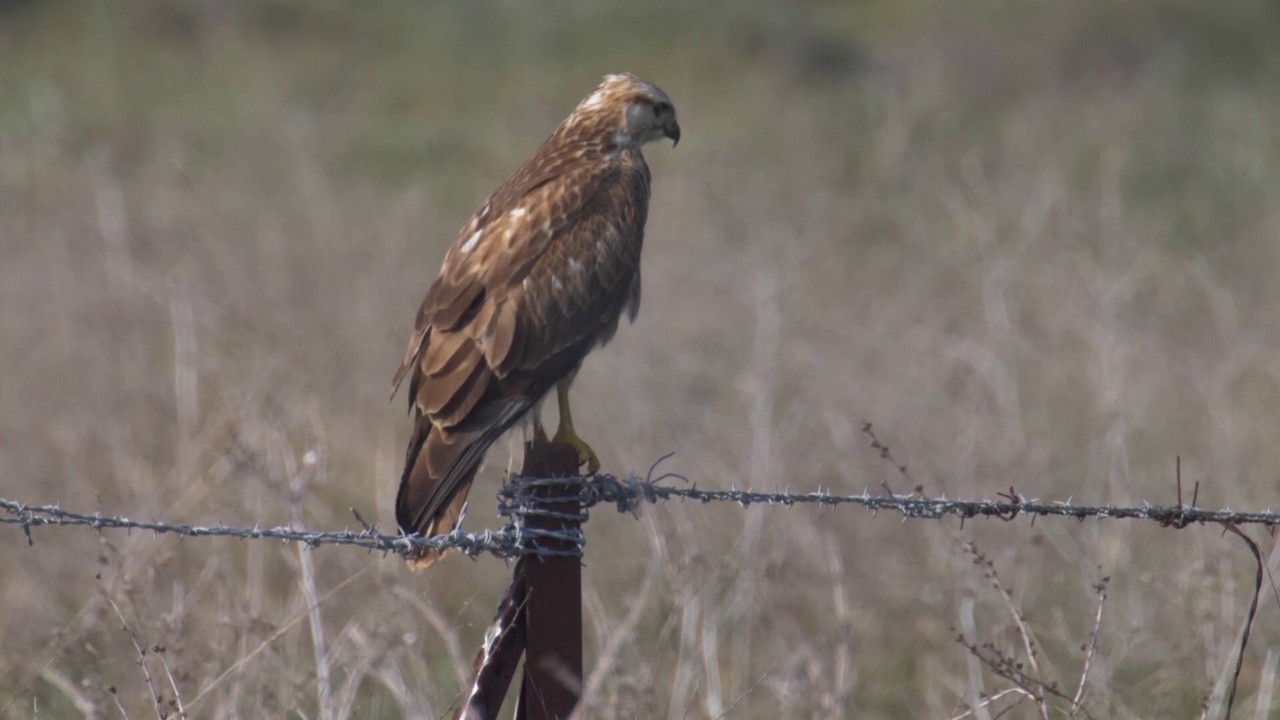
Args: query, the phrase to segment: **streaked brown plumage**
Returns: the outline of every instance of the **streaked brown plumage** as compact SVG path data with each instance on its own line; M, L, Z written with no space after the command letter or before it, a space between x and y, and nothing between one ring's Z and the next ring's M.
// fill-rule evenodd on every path
M608 75L510 179L499 186L459 232L420 308L404 360L393 380L393 392L409 376L409 406L415 421L396 503L396 518L403 532L428 536L452 531L460 517L473 477L488 447L560 383L562 415L557 438L573 443L594 468L594 454L573 432L564 391L588 352L612 338L624 309L633 320L640 300L640 255L648 206L650 174L639 147L664 136L679 141L680 130L669 98L657 87L630 74ZM427 551L410 562L420 570L437 561L441 554Z

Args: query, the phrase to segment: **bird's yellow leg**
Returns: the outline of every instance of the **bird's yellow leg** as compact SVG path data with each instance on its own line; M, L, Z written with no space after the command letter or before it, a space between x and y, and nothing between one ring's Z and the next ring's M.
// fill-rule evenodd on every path
M559 425L552 442L570 445L577 451L580 461L586 464L588 474L594 474L600 470L600 462L591 447L581 438L577 434L573 426L568 397L568 383L561 382L557 384L557 395L559 411Z

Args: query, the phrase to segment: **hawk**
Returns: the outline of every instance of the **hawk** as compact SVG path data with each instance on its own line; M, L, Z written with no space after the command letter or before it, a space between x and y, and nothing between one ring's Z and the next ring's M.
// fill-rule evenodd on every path
M533 411L535 437L545 440L536 409L554 386L561 418L553 441L571 444L592 474L600 468L596 455L574 430L568 399L569 385L588 352L612 339L624 311L632 321L640 303L640 257L650 192L650 172L641 151L643 144L666 137L678 144L681 133L671 99L656 86L631 74L607 75L524 164L489 196L459 232L419 310L404 359L392 382L392 396L408 376L408 401L414 424L396 502L396 518L402 532L427 536L450 532L459 521L473 478L488 447L513 425ZM427 550L409 559L412 567L425 570L443 554Z

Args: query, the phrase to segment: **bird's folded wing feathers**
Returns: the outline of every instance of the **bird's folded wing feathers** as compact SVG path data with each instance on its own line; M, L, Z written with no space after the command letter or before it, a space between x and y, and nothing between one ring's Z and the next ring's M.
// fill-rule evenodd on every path
M575 309L589 310L587 300L574 298L577 307L565 307L564 295L581 295L599 290L602 282L612 285L617 281L593 248L599 238L622 234L623 230L604 226L620 222L612 213L618 203L601 201L602 197L642 189L647 196L647 177L642 178L643 188L616 165L603 162L568 168L556 182L539 182L517 196L504 184L469 221L447 253L440 275L425 296L402 364L393 380L393 391L413 369L432 379L461 370L456 366L473 358L467 339L480 349L489 368L501 377L517 368L531 368L569 342L591 327L574 321ZM639 217L635 227L643 227L643 206ZM575 250L587 256L582 261L573 257ZM459 381L441 388L457 390ZM635 205L634 199L622 202L623 206Z
M536 183L519 196L502 187L468 223L446 255L441 274L424 299L405 358L394 382L410 377L410 407L416 410L415 435L397 503L398 520L404 529L422 532L446 531L460 506L460 489L469 483L487 447L581 359L610 313L610 303L638 271L639 247L628 249L642 230L648 190L648 173L603 162L568 168L554 183Z

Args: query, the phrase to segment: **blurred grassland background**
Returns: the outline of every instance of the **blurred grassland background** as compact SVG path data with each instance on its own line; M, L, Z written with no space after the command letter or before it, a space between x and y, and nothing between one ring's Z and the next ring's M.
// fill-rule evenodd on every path
M145 519L333 528L351 524L351 506L388 529L409 421L386 396L421 296L463 220L607 72L633 70L674 97L686 139L646 151L654 176L640 320L587 362L573 390L578 425L612 473L645 472L657 458L705 488L910 489L859 432L866 420L930 496L990 497L1012 486L1025 496L1102 504L1173 503L1175 457L1207 506L1275 507L1280 460L1280 8L1267 0L959 3L929 0L572 3L289 0L9 0L0 4L0 496ZM1020 653L1009 612L961 544L972 539L992 562L1038 640L1043 674L1074 689L1095 613L1094 582L1112 578L1084 706L1098 719L1216 716L1255 570L1246 551L1212 527L1174 531L1131 522L907 523L858 511L664 505L634 518L598 508L588 527L586 586L590 718L955 717L962 702L1007 687L953 641L957 632ZM394 560L331 547L301 557L296 547L40 530L31 549L14 529L0 531L0 717L73 717L150 717L156 712L110 597L144 645L159 644L190 717L437 718L449 708L510 574L501 561L453 559L421 576ZM1277 604L1265 596L1246 659L1237 716L1274 717ZM496 526L492 499L510 452L499 443L473 491L468 527ZM147 661L167 702L174 694L153 652ZM1033 717L1029 703L1004 717Z

